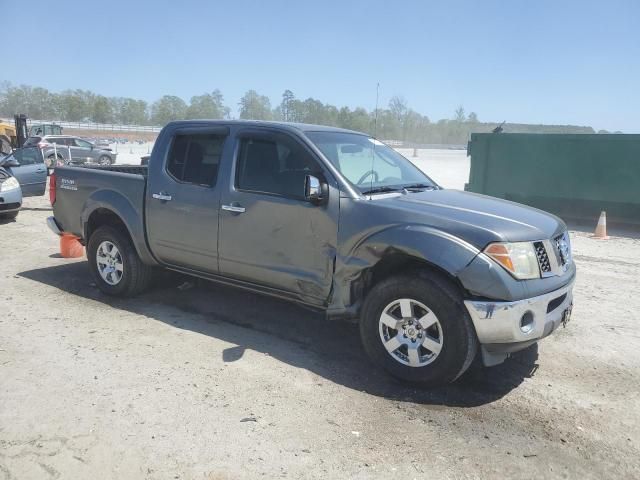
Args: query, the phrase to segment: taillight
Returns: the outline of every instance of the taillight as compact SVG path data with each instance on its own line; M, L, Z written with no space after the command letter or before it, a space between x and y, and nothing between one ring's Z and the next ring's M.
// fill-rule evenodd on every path
M53 206L56 200L56 177L55 173L52 173L49 178L49 196L51 205Z

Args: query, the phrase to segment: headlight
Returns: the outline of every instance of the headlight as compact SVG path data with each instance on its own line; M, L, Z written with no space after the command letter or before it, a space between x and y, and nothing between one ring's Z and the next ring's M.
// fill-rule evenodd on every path
M515 243L492 243L485 248L484 253L493 259L503 267L517 279L521 280L528 279L540 278L540 274L537 257L532 242L517 242Z
M9 177L9 178L5 180L6 181L0 183L0 192L4 192L15 189L20 188L20 185L18 181L15 177Z

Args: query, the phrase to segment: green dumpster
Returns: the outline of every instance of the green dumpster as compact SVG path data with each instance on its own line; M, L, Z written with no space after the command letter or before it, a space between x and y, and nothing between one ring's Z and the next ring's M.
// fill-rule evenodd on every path
M584 219L596 221L601 211L606 211L608 220L623 223L640 224L640 135L608 134L472 134L468 147L468 154L471 158L469 183L465 185L465 190L502 198L533 206L556 214L564 219Z

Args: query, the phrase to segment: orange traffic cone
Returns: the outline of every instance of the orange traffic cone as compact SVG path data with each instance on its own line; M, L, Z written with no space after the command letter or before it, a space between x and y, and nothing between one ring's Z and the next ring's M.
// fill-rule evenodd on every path
M595 231L594 235L591 237L598 239L608 239L606 223L606 211L602 211L599 218Z
M64 234L60 236L60 253L62 257L67 258L76 258L84 256L84 248L76 236L69 234Z

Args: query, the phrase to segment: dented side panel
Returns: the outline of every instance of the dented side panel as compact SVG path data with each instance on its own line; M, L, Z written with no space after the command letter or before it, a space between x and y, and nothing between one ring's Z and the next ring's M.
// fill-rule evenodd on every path
M399 254L426 261L456 276L475 258L479 251L476 247L440 229L417 223L411 212L398 209L381 208L376 200L365 200L341 198L341 220L338 240L339 248L336 264L333 293L329 310L331 314L340 315L342 311L353 313L360 298L354 298L353 285L362 279L362 275L387 256Z

